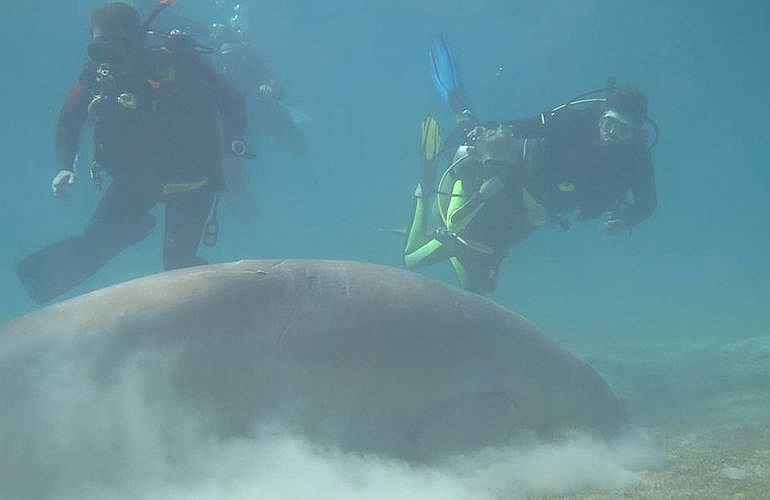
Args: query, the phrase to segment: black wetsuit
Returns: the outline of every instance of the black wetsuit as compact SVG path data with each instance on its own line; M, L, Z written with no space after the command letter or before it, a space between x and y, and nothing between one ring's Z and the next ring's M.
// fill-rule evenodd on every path
M553 215L559 216L578 210L580 220L594 219L608 211L613 211L626 228L630 228L644 220L655 210L657 197L653 165L650 153L644 140L625 144L601 144L598 129L598 122L603 109L598 104L585 109L564 109L545 119L539 116L530 120L508 122L518 137L528 138L526 153L529 171L528 190ZM627 199L629 191L633 199Z
M32 298L38 302L48 301L78 285L125 248L145 238L156 224L149 210L160 201L165 203L164 269L172 269L206 263L195 254L216 192L221 184L220 162L223 142L243 138L246 122L245 104L239 93L194 54L178 55L155 49L146 49L130 64L108 68L92 62L86 64L60 114L56 134L58 169L71 170L78 147L80 132L90 112L94 119L94 160L112 180L84 232L53 244L24 259L17 265L17 274ZM92 101L97 94L105 97L101 102Z

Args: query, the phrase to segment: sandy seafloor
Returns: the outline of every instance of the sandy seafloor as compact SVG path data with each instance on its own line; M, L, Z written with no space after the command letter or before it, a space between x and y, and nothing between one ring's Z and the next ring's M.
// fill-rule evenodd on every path
M670 499L675 498L720 499L755 499L770 498L770 335L734 341L717 339L649 344L640 342L607 346L593 345L584 357L607 378L628 404L635 422L651 436L661 456L660 464L649 470L637 470L640 480L636 486L622 490L587 492L565 496L538 496L533 498L611 499L618 498Z

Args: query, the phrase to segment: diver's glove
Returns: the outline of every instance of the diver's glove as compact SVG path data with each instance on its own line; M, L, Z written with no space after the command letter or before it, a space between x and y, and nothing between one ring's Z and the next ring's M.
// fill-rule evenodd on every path
M505 183L498 174L486 180L479 188L479 193L480 197L484 200L488 200L501 191L505 188Z
M607 234L611 235L618 234L626 230L630 231L631 227L622 217L615 212L610 212L607 217L607 219L603 222L602 227L603 231Z
M258 90L260 97L264 98L268 98L272 97L273 91L273 87L267 84L263 84L258 87Z
M75 184L76 180L76 175L72 170L61 169L53 179L51 184L54 195L64 195L64 187L67 185L71 185Z

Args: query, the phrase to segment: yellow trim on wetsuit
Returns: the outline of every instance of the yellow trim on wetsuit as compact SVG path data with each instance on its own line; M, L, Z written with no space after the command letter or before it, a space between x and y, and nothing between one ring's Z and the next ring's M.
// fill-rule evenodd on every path
M199 181L187 183L168 183L163 186L163 195L170 195L184 193L194 191L204 187L209 184L210 180L207 178Z

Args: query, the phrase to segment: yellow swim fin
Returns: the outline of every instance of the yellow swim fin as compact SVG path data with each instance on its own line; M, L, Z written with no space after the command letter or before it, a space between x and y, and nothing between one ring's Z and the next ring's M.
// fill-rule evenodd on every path
M439 155L441 150L441 136L439 123L433 116L429 115L423 121L421 125L421 132L419 145L422 162L435 162Z
M436 180L436 170L441 150L441 136L439 123L433 116L429 115L422 121L419 146L420 152L420 183L423 188L423 192L429 197L432 196L436 188L435 184Z

